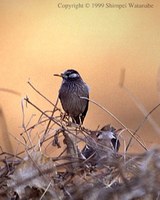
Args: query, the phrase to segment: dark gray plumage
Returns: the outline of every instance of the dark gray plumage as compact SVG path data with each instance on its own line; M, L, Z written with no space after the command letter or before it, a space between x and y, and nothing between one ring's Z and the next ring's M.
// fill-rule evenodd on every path
M89 91L88 87L84 81L82 79L80 75L76 70L72 69L69 69L60 75L54 74L63 78L62 84L59 91L59 96L62 106L64 110L72 119L75 124L75 122L78 124L82 124L86 115L88 108L88 100L80 98L80 97L84 97L89 98Z

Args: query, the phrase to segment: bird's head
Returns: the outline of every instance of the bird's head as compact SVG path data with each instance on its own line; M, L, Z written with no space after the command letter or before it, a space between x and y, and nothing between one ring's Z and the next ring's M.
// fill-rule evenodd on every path
M123 129L119 129L117 130L109 124L107 125L105 125L101 130L97 132L97 137L99 142L102 141L102 142L106 142L106 145L109 140L112 143L113 147L116 151L118 151L120 147L120 141L119 141L117 133Z
M54 74L54 76L58 76L63 78L63 80L75 81L81 79L81 78L80 74L75 70L73 69L69 69L60 74Z

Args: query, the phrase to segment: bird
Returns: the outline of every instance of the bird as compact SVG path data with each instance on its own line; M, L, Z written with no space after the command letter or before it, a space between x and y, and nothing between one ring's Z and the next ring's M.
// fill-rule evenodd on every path
M90 160L95 162L91 162L95 164L100 157L99 152L96 150L99 149L96 145L96 143L102 145L99 147L107 147L114 151L114 152L118 152L120 147L120 142L117 135L117 131L118 133L121 129L116 130L116 129L109 124L107 125L104 126L104 127L97 131L92 131L91 133L91 137L88 138L88 144L85 145L81 152L81 155L83 159L87 159L91 158L92 159ZM95 142L94 142L90 139L93 138Z
M84 119L87 113L89 104L89 88L85 82L83 80L80 75L76 70L72 69L69 69L60 74L54 74L54 76L58 76L62 78L63 79L62 82L61 86L59 90L59 97L63 110L72 118L72 122L78 124L78 125L83 124Z
M119 129L117 131L114 127L109 124L107 125L102 128L101 129L97 134L98 141L102 143L102 141L105 141L106 144L107 140L110 144L112 149L116 151L117 153L119 150L120 146L120 142L118 138L116 133L123 129Z

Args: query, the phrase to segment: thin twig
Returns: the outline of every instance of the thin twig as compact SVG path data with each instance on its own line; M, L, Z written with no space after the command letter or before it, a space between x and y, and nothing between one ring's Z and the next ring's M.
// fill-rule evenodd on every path
M28 139L31 146L32 148L33 145L30 137L26 128L25 123L25 115L23 103L23 99L21 102L22 114L22 126L26 134Z
M114 119L122 126L124 127L122 128L125 128L132 136L146 151L148 149L142 144L144 143L140 143L142 142L138 140L134 135L134 133L129 130L116 116L105 108L93 100L90 99L85 97L81 97L79 98L85 99L93 103L99 107L107 113Z
M54 102L52 102L47 98L39 91L32 85L30 81L28 81L28 83L31 87L33 89L41 96L53 106L56 107L56 110L62 111L58 108L57 108L55 104L52 103Z
M40 200L42 200L46 193L49 189L52 184L52 181L50 181L50 182L42 195L41 194Z
M24 100L38 110L38 111L49 119L53 120L56 124L60 126L60 124L56 121L52 119L54 118L52 118L44 112L38 107L30 101L28 97L24 98Z
M121 72L119 85L121 88L125 90L128 95L139 109L144 115L145 117L138 127L133 133L134 137L136 134L140 129L146 121L148 119L149 122L152 126L156 132L156 133L160 134L160 128L153 118L149 115L155 110L156 110L159 105L159 104L153 108L150 112L147 112L146 108L144 106L137 97L134 96L128 88L124 85L125 79L125 74L126 70L125 69L121 69ZM126 151L127 151L130 145L133 138L133 136L132 136L129 141L128 146L127 144Z
M160 104L159 104L155 106L145 117L142 121L134 132L133 135L134 135L141 129L145 122L148 118L150 114L156 110L160 105ZM126 150L127 151L132 141L133 137L131 137L127 145Z
M56 108L58 103L58 99L57 97L56 103L53 109L52 113L50 117L46 128L42 139L40 143L41 147L43 143L48 132L49 127L52 121L53 116L56 110Z

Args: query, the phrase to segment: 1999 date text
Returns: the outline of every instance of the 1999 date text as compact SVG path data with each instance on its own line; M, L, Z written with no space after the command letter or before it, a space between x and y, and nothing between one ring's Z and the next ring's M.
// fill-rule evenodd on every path
M130 8L154 8L154 5L149 3L123 3L125 4L117 3L118 4L110 3L75 3L71 4L63 3L59 3L57 4L58 8L69 10L70 9L79 9L86 8L87 9L92 8L96 9L109 8L115 8L119 9Z

